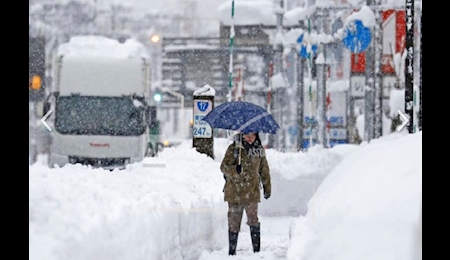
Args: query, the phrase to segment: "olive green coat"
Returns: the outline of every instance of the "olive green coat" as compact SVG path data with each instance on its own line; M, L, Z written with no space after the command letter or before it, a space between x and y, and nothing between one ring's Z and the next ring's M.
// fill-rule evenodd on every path
M269 166L265 154L263 146L250 156L239 141L235 141L235 144L231 144L228 148L222 161L220 168L225 177L226 181L224 191L224 200L228 202L237 203L261 202L261 189L260 182L265 193L271 194L271 183ZM239 154L235 163L234 150L236 144L236 149L240 150L241 158L242 171L239 175L236 170L236 164L238 164L239 158Z

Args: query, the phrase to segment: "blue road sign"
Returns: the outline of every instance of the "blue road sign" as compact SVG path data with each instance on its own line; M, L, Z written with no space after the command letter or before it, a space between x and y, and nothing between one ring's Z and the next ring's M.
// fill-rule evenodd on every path
M198 101L197 104L198 109L202 112L205 112L207 109L209 105L209 102L206 102Z
M302 34L298 37L297 42L297 43L301 44L303 40L304 34Z
M302 56L304 58L309 58L308 52L307 50L307 46L302 44L301 47L301 48L299 52L300 56ZM315 54L316 56L317 50L317 45L315 44L314 43L311 47L312 55L313 53L312 58Z
M364 51L370 44L372 36L371 30L363 25L361 20L352 20L344 29L344 36L343 40L344 46L348 49L353 53L359 53Z
M297 42L297 43L301 45L300 48L299 55L303 57L304 58L309 58L308 52L307 49L307 45L303 43L304 35L305 34L302 34L298 37ZM314 56L317 52L317 45L312 43L311 50L313 54L312 56Z

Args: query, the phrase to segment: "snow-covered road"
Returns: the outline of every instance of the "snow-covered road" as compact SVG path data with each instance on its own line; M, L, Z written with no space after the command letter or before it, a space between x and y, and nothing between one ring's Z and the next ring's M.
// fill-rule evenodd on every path
M206 251L203 252L198 260L224 260L228 259L239 260L254 260L258 259L271 260L280 260L287 259L286 256L289 243L289 232L291 224L296 218L290 217L260 217L261 227L261 251L258 253L253 253L251 242L249 226L246 223L246 218L244 214L238 240L237 253L235 256L228 256L228 243L224 244L222 249L210 252Z

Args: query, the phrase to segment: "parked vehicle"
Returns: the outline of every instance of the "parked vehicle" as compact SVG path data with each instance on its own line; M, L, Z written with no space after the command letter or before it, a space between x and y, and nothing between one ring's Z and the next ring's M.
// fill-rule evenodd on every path
M156 118L151 118L150 107L150 59L145 47L140 43L131 39L121 43L115 40L99 36L75 36L67 43L60 45L54 64L54 82L52 91L47 99L44 110L45 115L51 110L53 123L52 138L49 157L49 167L63 166L68 163L74 164L78 163L111 169L118 168L124 168L127 164L141 161L149 153L150 126Z

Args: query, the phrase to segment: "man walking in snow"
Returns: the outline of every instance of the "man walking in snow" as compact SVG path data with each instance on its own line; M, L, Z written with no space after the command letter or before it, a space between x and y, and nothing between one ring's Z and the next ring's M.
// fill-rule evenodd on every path
M221 164L220 168L224 175L226 181L224 189L224 199L228 204L228 223L229 245L229 255L236 255L236 250L237 242L244 210L247 216L247 223L250 228L251 239L254 252L260 252L260 223L258 217L258 203L261 202L261 188L264 192L264 198L267 199L271 196L271 183L269 166L265 155L265 151L257 132L248 134L237 134L233 143L228 147Z

